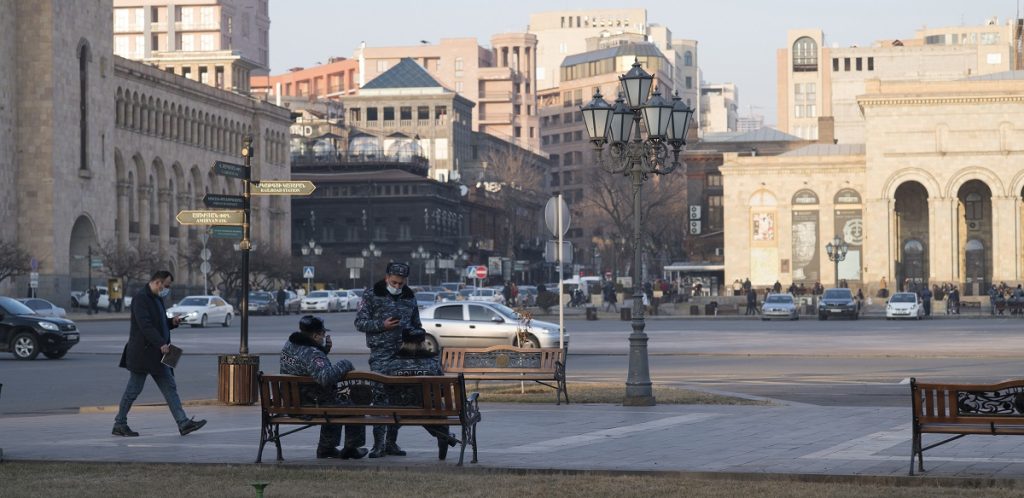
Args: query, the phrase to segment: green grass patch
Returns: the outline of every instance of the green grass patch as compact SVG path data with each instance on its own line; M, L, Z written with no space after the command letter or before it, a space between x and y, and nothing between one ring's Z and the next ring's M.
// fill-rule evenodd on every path
M467 381L467 391L480 393L480 402L527 403L556 403L556 393L554 389L529 381L524 383L499 381ZM746 399L672 387L654 385L653 390L657 404L747 405L771 405L771 402ZM625 386L621 383L597 383L569 382L567 387L571 403L590 404L621 404L625 394Z

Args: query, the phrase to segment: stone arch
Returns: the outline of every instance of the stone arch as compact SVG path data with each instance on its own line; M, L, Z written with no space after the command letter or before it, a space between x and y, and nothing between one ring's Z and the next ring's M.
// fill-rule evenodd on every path
M929 197L939 197L942 191L938 182L930 172L920 168L905 168L894 172L886 179L879 196L884 199L895 199L896 190L904 183L908 181L914 181L921 184L927 192Z
M116 91L115 98L115 125L119 127L124 126L124 118L125 106L123 89L119 86Z
M81 213L74 221L68 240L68 265L72 289L78 290L87 288L90 283L94 285L101 282L101 275L97 272L90 270L89 256L98 257L99 242L94 221L87 213ZM88 281L90 273L92 274L92 282Z
M1011 195L1011 193L1007 192L1002 182L997 175L987 168L981 167L971 167L959 170L952 176L947 184L944 193L946 197L956 197L961 187L966 183L973 180L978 180L986 184L993 195Z

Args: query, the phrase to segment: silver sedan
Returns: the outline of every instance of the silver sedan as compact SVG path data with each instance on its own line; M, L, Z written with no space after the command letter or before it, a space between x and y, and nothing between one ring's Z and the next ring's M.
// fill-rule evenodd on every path
M797 308L792 294L787 293L783 294L769 294L762 305L762 320L768 320L771 318L786 318L792 320L798 320L799 316Z
M559 328L557 324L532 319L528 324L521 321L519 315L513 310L499 303L480 301L461 301L434 305L421 310L421 320L427 333L426 344L428 349L435 351L445 347L485 347L497 345L511 345L523 347L532 347L555 348L559 347ZM569 334L565 333L563 339L566 348L569 343Z

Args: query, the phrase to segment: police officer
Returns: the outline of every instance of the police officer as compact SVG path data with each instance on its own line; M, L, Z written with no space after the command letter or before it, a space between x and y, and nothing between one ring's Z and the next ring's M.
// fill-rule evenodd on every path
M365 291L355 319L355 328L366 334L366 343L370 350L369 364L372 371L386 375L443 375L437 358L421 358L401 357L399 353L405 338L412 336L422 339L425 335L420 319L418 307L413 291L405 285L410 271L409 264L392 262L387 265L385 279L375 283L373 288ZM371 459L388 455L403 456L407 453L397 445L398 425L385 426L379 425L373 428L374 445L369 455ZM429 433L437 438L442 460L448 448L459 441L443 428L425 427ZM374 395L378 397L385 395L379 392Z

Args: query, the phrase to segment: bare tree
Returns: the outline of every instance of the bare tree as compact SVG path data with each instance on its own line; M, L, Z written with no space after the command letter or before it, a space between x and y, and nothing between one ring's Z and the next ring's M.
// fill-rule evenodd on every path
M14 242L6 242L0 241L0 282L12 277L27 273L30 269L30 257L27 252L23 251Z
M99 248L99 254L110 277L116 278L121 280L126 290L130 282L136 279L146 279L156 270L160 263L159 257L152 253L139 251L134 248L122 248L114 241L108 241Z
M497 146L488 148L482 155L485 165L483 181L499 184L506 218L506 257L515 258L515 247L525 236L529 236L535 217L529 214L537 212L537 207L542 205L545 176L543 159L527 150L504 141Z

